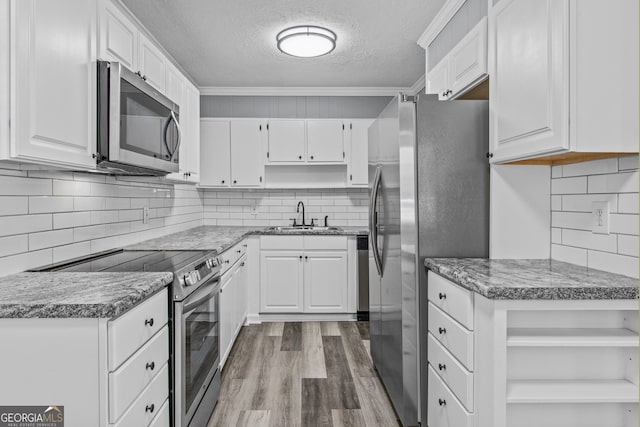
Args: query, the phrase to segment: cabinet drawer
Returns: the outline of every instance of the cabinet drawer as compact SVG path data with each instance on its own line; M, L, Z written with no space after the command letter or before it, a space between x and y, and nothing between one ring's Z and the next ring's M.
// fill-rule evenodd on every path
M149 426L150 427L170 427L169 399L167 399Z
M297 235L295 236L261 236L260 241L261 249L284 250L301 250L304 248L303 241L303 236Z
M473 427L473 415L467 412L459 401L455 397L431 367L429 365L428 380L427 415L429 427Z
M304 236L304 246L305 250L347 250L347 236Z
M168 379L169 366L166 362L158 374L133 403L118 421L112 426L116 427L141 427L148 426L153 419L158 414L169 395L169 377Z
M109 371L114 371L128 358L163 327L167 324L168 318L168 303L167 289L163 290L115 320L108 323L108 339Z
M469 331L431 303L429 301L428 308L428 328L432 335L454 356L469 370L473 372L473 333Z
M165 327L157 334L115 372L109 373L109 420L114 423L156 375L161 367L167 363L169 354L169 329Z
M433 272L429 270L428 275L428 299L434 304L470 330L473 330L473 292L469 291Z
M246 253L247 243L246 239L228 249L221 254L222 262L222 273L235 264L235 262L239 259Z
M473 374L467 370L429 333L428 336L428 362L450 389L462 403L468 411L473 412L473 385L474 383Z

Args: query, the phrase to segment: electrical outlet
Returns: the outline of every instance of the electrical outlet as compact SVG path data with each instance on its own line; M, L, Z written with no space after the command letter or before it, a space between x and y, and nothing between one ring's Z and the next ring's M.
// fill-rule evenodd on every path
M251 205L251 214L256 215L257 215L257 205L254 201Z
M149 207L143 207L143 224L147 224L149 221Z
M599 234L609 234L609 214L610 214L608 201L599 201L595 202L592 202L592 232Z

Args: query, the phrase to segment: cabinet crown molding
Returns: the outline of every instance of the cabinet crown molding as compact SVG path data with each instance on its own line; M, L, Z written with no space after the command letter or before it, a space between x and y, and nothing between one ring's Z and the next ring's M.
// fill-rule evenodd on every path
M462 6L466 0L447 0L436 15L427 28L420 37L417 42L420 46L426 49L443 29L455 14Z

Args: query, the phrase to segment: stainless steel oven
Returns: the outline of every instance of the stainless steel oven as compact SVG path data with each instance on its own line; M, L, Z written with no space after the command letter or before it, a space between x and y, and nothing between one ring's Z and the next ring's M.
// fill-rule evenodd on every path
M175 353L174 398L174 419L176 427L196 427L205 426L215 406L220 388L219 357L219 293L220 289L219 276L216 275L198 287L197 290L181 301L174 301L174 349Z
M152 87L140 73L134 73L117 62L98 61L98 152L97 167L108 172L143 175L165 175L178 170L180 139L179 106Z

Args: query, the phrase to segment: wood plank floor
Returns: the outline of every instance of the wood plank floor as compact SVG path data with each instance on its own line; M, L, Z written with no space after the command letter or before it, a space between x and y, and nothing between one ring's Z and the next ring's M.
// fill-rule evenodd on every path
M369 335L368 322L274 322L243 327L236 341L222 374L222 387L219 401L207 427L286 427L290 426L309 427L398 427L399 423L381 383L373 367L369 353Z

